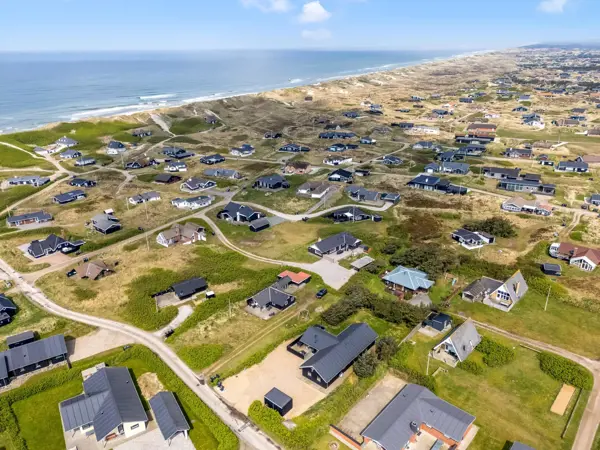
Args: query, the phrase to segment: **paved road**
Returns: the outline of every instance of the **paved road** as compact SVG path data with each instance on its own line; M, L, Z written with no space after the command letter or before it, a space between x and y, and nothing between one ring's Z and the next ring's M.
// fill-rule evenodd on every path
M53 314L75 321L127 335L133 340L147 346L164 361L199 398L219 416L221 420L235 432L239 438L254 448L261 450L274 450L280 448L252 424L247 425L248 420L245 416L230 408L224 403L213 389L206 385L200 384L196 375L162 340L151 333L146 332L129 325L68 310L54 303L37 288L26 282L22 276L2 260L0 260L0 270L7 274L27 297L31 301Z
M473 321L477 326L539 350L551 352L578 363L591 371L594 378L594 384L576 435L572 450L588 450L592 449L594 438L600 422L600 362L574 353L556 346L514 334L489 324L477 321ZM469 317L460 315L464 320Z

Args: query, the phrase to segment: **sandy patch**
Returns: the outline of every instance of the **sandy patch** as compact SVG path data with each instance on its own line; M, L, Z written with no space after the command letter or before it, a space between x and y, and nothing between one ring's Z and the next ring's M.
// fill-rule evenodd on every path
M569 385L563 384L563 385L553 404L550 411L561 416L565 413L570 401L572 397L575 392L575 388Z
M140 376L137 380L139 386L142 394L148 400L155 396L159 392L163 391L164 389L162 384L155 373L148 372Z

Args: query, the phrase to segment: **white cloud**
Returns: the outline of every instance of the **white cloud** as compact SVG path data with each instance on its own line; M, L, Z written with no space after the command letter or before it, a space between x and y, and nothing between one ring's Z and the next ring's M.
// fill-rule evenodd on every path
M264 12L285 12L289 11L292 7L290 0L240 0L244 7L255 7Z
M538 6L539 10L546 13L562 13L566 4L569 0L542 0Z
M301 34L303 39L314 41L322 41L330 39L332 35L331 31L327 29L318 29L314 30L303 30Z
M301 15L299 17L299 21L302 23L311 23L322 22L327 20L331 17L331 13L326 10L321 4L319 0L315 0L308 3L304 4Z

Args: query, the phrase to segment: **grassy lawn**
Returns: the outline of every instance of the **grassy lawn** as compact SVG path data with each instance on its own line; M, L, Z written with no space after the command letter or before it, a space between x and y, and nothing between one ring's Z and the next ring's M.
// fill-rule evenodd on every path
M484 369L483 375L475 375L457 368L451 368L432 358L430 362L430 375L440 366L447 370L436 375L438 390L437 395L475 416L476 422L480 429L473 443L469 448L475 450L502 450L507 441L519 441L541 449L570 449L580 417L575 417L564 440L560 437L566 424L570 412L574 406L577 395L574 396L568 409L564 416L554 415L549 410L562 384L541 371L536 353L511 342L489 333L490 338L515 349L516 359L507 365L495 368L485 367L481 361L482 355L476 351L469 358L479 363ZM414 369L425 373L427 364L427 353L441 338L431 338L418 334L413 339L415 343L412 354L407 363ZM585 405L587 394L581 400L579 405Z
M60 368L38 375L27 381L24 386L0 396L3 408L11 408L16 419L17 435L12 437L9 431L0 437L0 444L6 445L8 449L21 448L20 443L30 450L57 450L65 448L58 406L58 403L82 392L82 382L79 371L103 361L110 366L125 366L129 368L135 381L146 373L155 373L164 389L174 391L192 427L190 434L190 439L197 449L210 450L219 448L231 450L237 447L237 439L201 401L175 375L170 369L151 352L143 347L136 346L126 351L119 350L113 351L74 363L73 369ZM148 409L148 398L142 398L144 406ZM7 418L10 423L15 419ZM40 409L39 405L47 406Z
M179 135L192 134L216 128L220 126L220 124L213 125L207 124L203 117L194 117L192 118L183 119L179 120L175 120L170 127L170 131L175 134Z
M36 188L32 186L15 186L0 192L0 211L8 207L12 204L31 195L32 194L41 189L42 188Z
M5 338L28 330L33 330L38 332L42 338L48 336L61 333L68 337L79 337L91 332L93 328L83 324L71 321L57 316L51 315L28 300L21 294L8 294L9 298L18 306L18 312L11 323L0 327L0 349L5 349Z
M563 303L549 302L547 311L544 311L545 297L531 291L508 313L503 312L479 303L470 303L457 298L452 302L451 311L469 316L476 320L494 325L517 334L556 345L582 355L597 359L600 355L600 334L597 330L600 325L600 315L589 312L583 309Z
M44 159L34 158L32 154L3 145L0 144L0 167L17 168L37 167L50 170L54 169L53 165Z

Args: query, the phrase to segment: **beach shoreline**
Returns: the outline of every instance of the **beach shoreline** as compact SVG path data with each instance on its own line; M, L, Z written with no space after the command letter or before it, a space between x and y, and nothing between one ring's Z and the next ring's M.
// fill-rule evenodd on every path
M447 57L438 57L431 59L386 64L371 71L363 71L364 69L356 69L350 74L319 78L308 83L302 83L300 79L289 80L288 83L293 85L280 86L257 91L218 93L186 99L173 104L163 105L158 104L144 105L126 105L100 108L73 114L71 120L49 122L35 127L18 129L0 130L0 136L23 132L50 129L62 123L97 122L117 119L121 117L126 118L146 117L154 113L167 113L178 108L191 105L199 105L214 101L250 96L255 96L295 89L305 89L312 86L317 87L340 81L347 81L366 76L392 74L398 70L413 69L435 65L451 63L455 61L490 54L504 52L499 50L484 50L458 54ZM176 97L177 94L165 94L138 96L139 100L157 100ZM125 108L135 108L130 112L108 113L109 110L120 109ZM107 114L94 115L94 111L106 111Z

